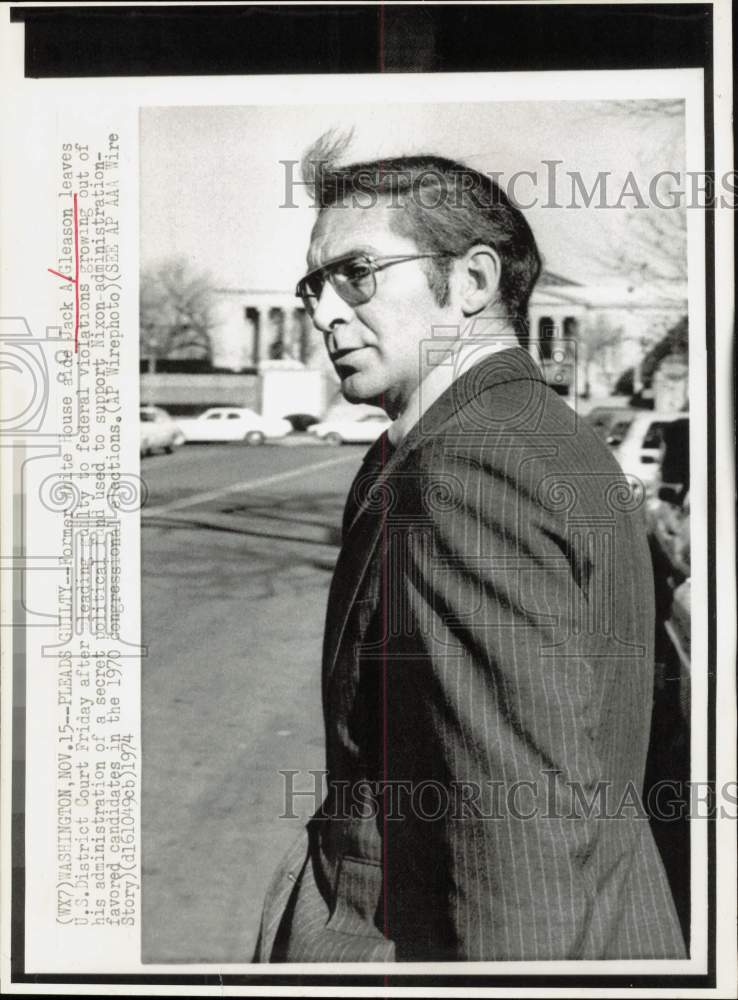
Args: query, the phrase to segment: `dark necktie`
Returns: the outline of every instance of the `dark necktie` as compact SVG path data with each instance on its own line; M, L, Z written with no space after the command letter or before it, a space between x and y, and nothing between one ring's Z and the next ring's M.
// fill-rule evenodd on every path
M396 448L390 443L386 430L374 443L367 453L349 491L344 510L342 529L342 538L345 539L357 516L368 491L386 466Z

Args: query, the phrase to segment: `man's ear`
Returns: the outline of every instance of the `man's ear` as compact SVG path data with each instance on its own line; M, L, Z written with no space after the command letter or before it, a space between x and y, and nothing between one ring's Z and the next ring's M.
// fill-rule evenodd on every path
M488 245L481 244L473 246L457 263L460 294L460 302L464 315L469 316L475 315L490 307L497 300L501 273L501 261L498 253Z

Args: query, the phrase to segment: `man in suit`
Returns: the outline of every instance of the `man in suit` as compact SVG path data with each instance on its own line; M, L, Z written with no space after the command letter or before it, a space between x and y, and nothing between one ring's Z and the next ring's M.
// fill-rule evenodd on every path
M369 451L347 500L343 541L328 600L322 675L328 795L274 876L264 907L256 960L290 962L679 958L685 951L664 871L640 799L650 722L653 656L653 583L637 488L627 484L607 448L547 384L517 336L524 334L528 299L541 267L527 221L489 178L443 158L423 156L338 167L323 148L308 158L322 161L314 178L318 212L300 293L325 342L347 400L380 404L395 422Z

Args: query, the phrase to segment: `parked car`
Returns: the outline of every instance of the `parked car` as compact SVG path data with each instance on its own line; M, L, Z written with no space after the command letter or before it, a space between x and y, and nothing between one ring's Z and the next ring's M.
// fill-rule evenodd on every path
M613 448L613 453L625 473L636 476L644 483L648 492L652 492L653 486L658 477L664 431L670 423L687 415L680 413L661 413L654 411L638 411L623 432L622 437L619 441L608 439Z
M653 544L657 549L663 564L668 570L669 585L672 590L690 575L690 514L689 493L690 483L689 460L689 417L680 417L665 426L654 493L646 507L649 530Z
M187 442L223 442L242 441L250 445L260 445L270 438L280 438L285 436L293 429L288 420L281 418L266 418L245 407L213 407L194 418L180 419L179 424Z
M139 412L140 422L140 455L147 455L159 451L171 453L185 442L185 437L177 422L173 420L166 410L154 405L142 405Z
M584 418L603 440L610 440L620 429L624 431L631 422L636 411L623 406L603 406L595 406Z
M685 719L689 717L691 669L691 569L690 546L690 484L689 417L681 414L664 427L655 493L649 500L646 508L655 582L657 627L662 629L666 644L662 657L669 660L667 648L673 653L671 670L678 682L680 709Z
M665 780L677 788L687 789L690 775L691 658L690 478L689 445L689 416L681 413L662 427L660 456L652 493L645 505L649 531L648 540L653 563L655 604L654 657L655 661L651 739L646 766L645 783L647 794ZM689 795L686 791L680 795L671 818L654 816L653 829L666 861L667 871L681 915L689 915L690 885L689 857L690 849Z
M308 432L328 444L337 445L344 443L370 443L374 441L391 425L392 421L383 412L375 412L353 419L349 416L338 417L314 424L308 428Z
M605 440L613 449L621 443L625 435L633 420L632 416L625 418L619 418L614 421L607 432Z
M290 414L285 417L291 425L292 429L296 432L305 432L313 425L319 422L320 419L310 414L301 413Z

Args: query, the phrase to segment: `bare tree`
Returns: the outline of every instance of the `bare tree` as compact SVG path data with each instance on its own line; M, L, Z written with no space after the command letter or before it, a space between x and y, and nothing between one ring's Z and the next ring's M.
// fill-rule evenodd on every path
M647 98L646 99L614 100L603 102L601 106L605 112L613 112L641 118L645 120L676 119L683 119L685 108L684 98Z
M616 368L623 337L623 327L615 324L603 313L594 313L585 322L578 338L578 350L583 382L584 396L588 399L592 388L593 375L598 372L601 382L605 385L608 396L617 376Z
M153 359L170 357L212 359L212 344L211 335L214 324L212 286L208 275L196 272L184 258L172 258L156 267L142 270L140 284L140 332L141 354Z
M664 210L650 205L643 213L629 217L624 237L620 244L613 248L610 262L617 272L630 279L636 284L649 282L656 285L687 281L687 256L686 252L687 224L686 209L682 206Z
M637 366L628 368L621 372L612 391L616 394L631 395L635 393L639 395L645 390L651 390L654 375L662 361L670 356L679 358L688 365L689 361L689 335L688 318L685 314L675 323L671 324L665 334L652 343Z
M627 215L625 223L609 241L608 249L594 253L600 264L636 284L671 285L676 282L685 282L687 277L687 204L691 203L693 192L686 187L684 147L685 137L684 100L646 99L602 102L597 108L597 118L601 127L603 118L626 118L641 136L640 152L629 166L627 194L621 195Z

